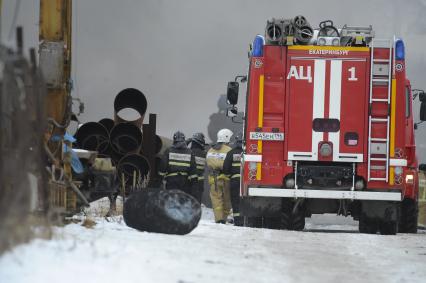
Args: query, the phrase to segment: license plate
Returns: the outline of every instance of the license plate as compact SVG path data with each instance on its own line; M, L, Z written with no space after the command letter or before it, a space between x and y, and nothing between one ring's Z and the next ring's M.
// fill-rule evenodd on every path
M283 141L284 139L284 133L276 133L258 132L250 132L250 139L253 140L257 140L276 141Z

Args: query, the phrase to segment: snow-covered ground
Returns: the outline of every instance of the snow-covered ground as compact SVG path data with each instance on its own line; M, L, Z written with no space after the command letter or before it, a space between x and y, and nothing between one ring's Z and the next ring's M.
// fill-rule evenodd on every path
M108 221L104 218L95 218L97 224L92 228L87 228L79 224L71 224L61 228L55 228L55 237L51 240L35 240L30 243L18 247L0 257L0 283L28 282L35 283L56 282L61 283L76 282L105 283L156 282L180 282L325 282L426 282L426 233L421 231L418 235L400 234L396 236L364 235L357 232L356 222L328 215L310 218L305 232L282 231L237 227L229 225L214 224L211 210L204 208L202 219L198 227L188 235L180 236L140 232L126 226L119 216Z

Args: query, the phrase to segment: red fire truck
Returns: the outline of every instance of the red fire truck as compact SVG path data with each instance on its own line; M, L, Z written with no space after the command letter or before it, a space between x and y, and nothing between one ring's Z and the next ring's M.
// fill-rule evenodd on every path
M249 54L249 67L248 76L238 76L235 81L228 83L228 103L232 105L228 114L233 116L238 97L238 80L247 81L247 90L244 120L244 144L241 167L241 212L247 226L297 230L304 230L305 218L313 214L334 213L352 217L359 222L359 232L367 233L395 234L399 232L416 233L418 208L418 162L416 156L412 103L413 93L406 72L404 42L400 39L376 39L371 27L351 27L335 28L331 21L322 22L318 30L311 29L305 18L302 24L297 16L294 20L274 19L267 24L265 36L256 36ZM426 120L426 95L420 91L421 108L420 121Z

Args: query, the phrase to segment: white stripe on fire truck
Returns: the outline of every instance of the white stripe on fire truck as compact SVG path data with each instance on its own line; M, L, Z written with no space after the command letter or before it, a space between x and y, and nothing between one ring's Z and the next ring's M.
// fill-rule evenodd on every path
M314 60L314 80L313 103L313 120L316 118L324 118L324 110L325 88L325 80L326 60ZM318 160L318 145L323 139L324 134L321 132L317 132L312 130L312 152L314 160Z
M341 92L342 70L342 60L331 60L330 77L330 81L329 118L332 119L336 119L340 120L341 104ZM339 161L340 145L340 131L336 132L329 132L329 140L333 145L333 161Z

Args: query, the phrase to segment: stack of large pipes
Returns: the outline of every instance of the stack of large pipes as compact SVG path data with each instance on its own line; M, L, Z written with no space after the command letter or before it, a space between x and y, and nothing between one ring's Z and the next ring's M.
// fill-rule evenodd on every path
M126 188L131 187L143 187L148 184L151 167L148 156L153 154L150 152L144 152L143 144L144 135L142 130L144 118L147 108L147 101L145 95L140 91L134 88L128 88L119 92L115 98L114 103L114 119L106 118L102 119L98 122L88 122L79 127L75 135L77 141L76 145L78 148L95 151L102 157L110 157L117 168L119 177L125 184ZM153 147L155 151L154 155L160 152L164 146L169 144L156 135ZM137 113L137 117L126 117L130 112Z

